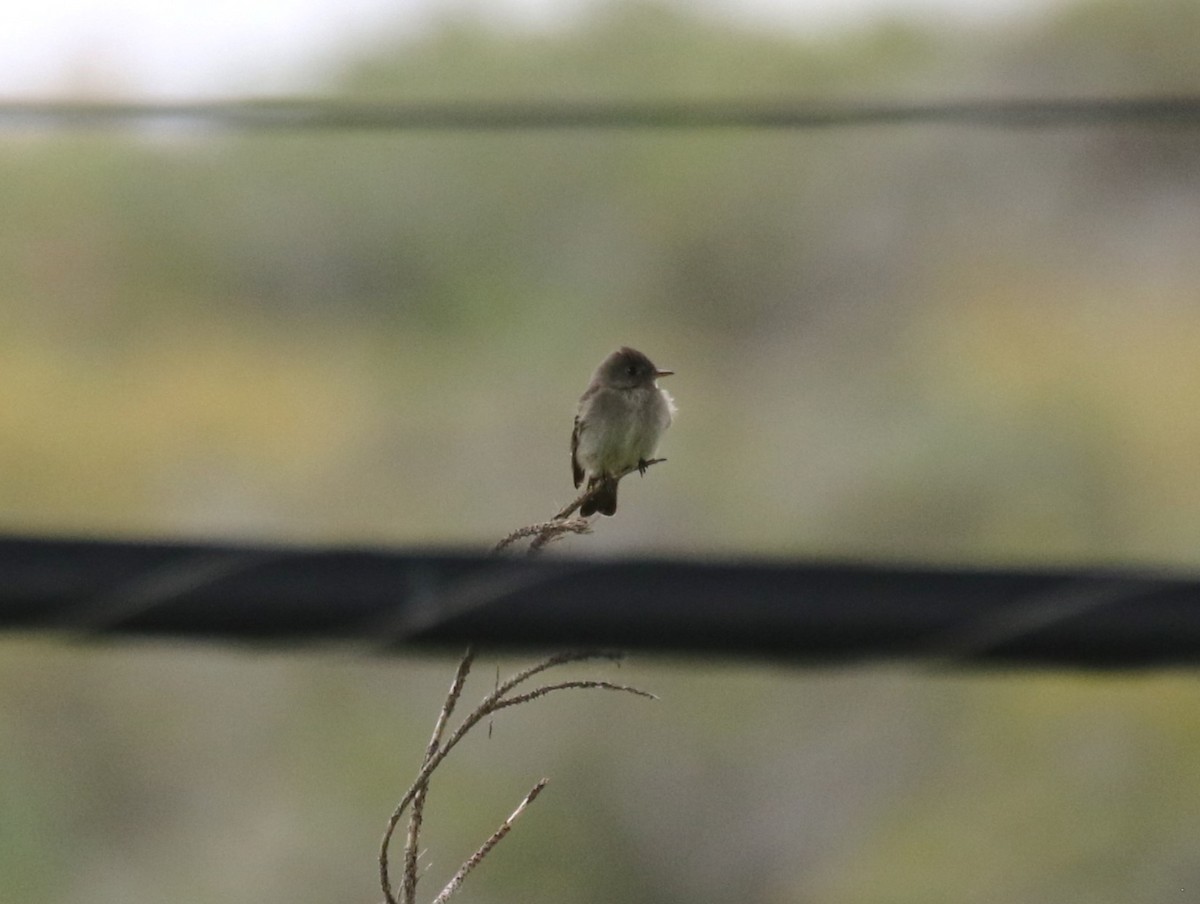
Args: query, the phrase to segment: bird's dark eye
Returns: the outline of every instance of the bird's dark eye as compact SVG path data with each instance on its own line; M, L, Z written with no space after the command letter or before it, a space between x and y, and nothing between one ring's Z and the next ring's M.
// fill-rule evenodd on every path
M630 365L626 367L626 372L628 376L632 376L636 375L637 370L635 365Z

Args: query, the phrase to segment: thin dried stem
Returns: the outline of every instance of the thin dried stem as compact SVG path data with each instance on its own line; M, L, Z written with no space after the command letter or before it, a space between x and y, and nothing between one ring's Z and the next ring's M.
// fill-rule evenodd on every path
M532 691L499 701L495 706L496 710L525 703L559 690L572 689L600 689L631 693L649 699L658 700L657 695L632 686L597 680L577 680L542 686Z
M565 520L549 522L548 526L538 533L531 543L526 554L530 556L536 555L544 546L567 535L568 533L581 534L592 533L591 524L586 520L579 517Z
M560 665L591 660L605 659L618 663L625 658L621 651L599 650L581 650L579 651L568 651L556 654L528 668L517 673L496 688L492 696L498 698L504 696L509 691L542 672Z
M419 796L424 794L430 777L449 753L475 725L495 711L540 697L554 690L570 687L608 687L615 690L623 690L653 699L652 694L633 688L601 682L565 682L560 685L549 685L519 697L505 699L506 695L516 687L543 671L563 664L601 658L620 660L621 654L608 651L575 651L557 654L516 674L500 684L478 704L444 742L440 742L440 735L461 692L457 674L443 711L445 717L439 716L440 727L435 727L435 735L427 749L421 769L389 817L379 852L380 881L387 904L399 904L391 887L389 860L390 842L403 815ZM459 668L464 682L472 654L469 650ZM406 846L406 883L409 853ZM412 861L415 872L415 853Z
M534 543L539 548L547 543L568 533L581 534L590 533L592 528L589 522L583 519L565 519L548 521L522 527L513 531L496 544L492 550L493 554L498 553L520 539L531 536L535 537Z
M426 758L432 755L436 750L444 733L446 725L460 697L475 657L475 653L473 647L468 647L459 665L454 679L448 692L446 702L441 711L426 752Z
M418 880L417 863L419 851L419 835L423 820L423 813L429 785L427 781L421 785L413 799L406 840L402 892L402 904L415 904L416 889ZM460 697L475 656L473 648L468 647L461 660L436 723L425 753L423 765L437 752L447 724Z
M516 809L476 852L462 865L442 891L434 900L432 904L444 904L449 898L462 884L466 877L509 832L515 821L523 812L527 806L535 800L548 783L548 779L543 778L532 789Z

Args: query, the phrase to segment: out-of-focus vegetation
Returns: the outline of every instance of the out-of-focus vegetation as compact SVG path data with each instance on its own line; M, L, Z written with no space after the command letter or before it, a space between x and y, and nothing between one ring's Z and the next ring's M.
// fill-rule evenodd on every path
M1193 129L1130 127L1027 132L916 127L785 133L747 131L209 135L198 133L5 135L0 158L0 516L7 531L218 536L331 542L490 543L516 525L546 517L571 495L566 446L575 400L600 357L625 342L671 367L680 414L662 449L671 461L624 491L621 514L563 550L876 557L939 561L1200 563L1200 136ZM430 875L448 874L544 771L556 783L462 894L489 901L1156 902L1191 900L1197 888L1198 691L1184 679L928 678L891 672L792 674L637 665L639 683L666 693L659 706L582 698L513 714L433 792ZM0 898L25 901L371 901L374 846L389 807L417 761L450 664L361 664L6 643L0 658ZM1199 6L1182 0L1091 2L996 33L889 23L820 40L734 27L669 7L614 3L557 32L526 34L451 19L418 40L380 39L348 58L327 92L351 98L885 98L1180 93L1200 91Z
M1127 128L1024 132L912 127L814 132L583 132L207 136L43 135L7 142L0 241L3 523L16 530L213 533L312 539L481 543L551 510L570 492L564 448L574 402L594 363L616 342L639 345L680 372L673 382L682 412L665 448L673 463L631 493L628 516L576 547L935 557L1196 561L1200 483L1190 479L1200 426L1200 370L1196 365L1197 138L1190 129ZM1014 35L922 31L894 23L820 42L734 29L663 8L617 4L563 34L512 35L453 20L421 41L385 42L349 61L329 92L354 98L625 97L889 97L1186 91L1200 84L1190 41L1194 4L1089 5ZM1146 60L1130 33L1160 34Z

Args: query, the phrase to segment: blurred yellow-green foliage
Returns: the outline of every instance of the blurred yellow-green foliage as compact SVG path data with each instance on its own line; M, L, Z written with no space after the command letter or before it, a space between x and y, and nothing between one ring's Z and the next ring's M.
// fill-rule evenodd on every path
M1200 136L1191 128L1127 127L1016 131L913 127L818 131L218 134L169 127L133 133L5 134L0 154L0 524L7 532L482 546L571 498L566 446L575 401L596 362L616 344L632 344L671 368L680 413L661 450L671 462L624 489L620 516L561 546L571 553L824 556L954 562L1200 565ZM509 714L433 788L429 876L445 878L544 772L552 787L463 891L463 900L686 902L1179 902L1200 894L1199 691L1184 677L933 677L895 670L796 672L637 662L621 676L663 693L661 704L574 696ZM92 649L10 639L0 649L0 899L195 902L372 900L376 839L421 750L452 665L150 648ZM1189 0L1106 1L988 31L888 22L816 40L711 20L677 6L603 3L569 26L535 34L451 17L419 38L377 37L328 78L327 94L355 99L634 98L905 99L1200 92L1199 6Z

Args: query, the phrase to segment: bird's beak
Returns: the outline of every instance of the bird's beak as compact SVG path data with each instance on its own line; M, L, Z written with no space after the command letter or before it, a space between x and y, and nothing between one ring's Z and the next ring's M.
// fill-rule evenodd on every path
M675 371L667 370L656 370L655 373L656 378L658 378L673 375Z

